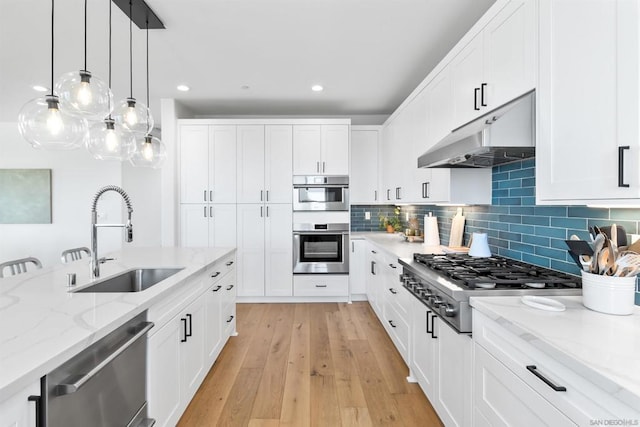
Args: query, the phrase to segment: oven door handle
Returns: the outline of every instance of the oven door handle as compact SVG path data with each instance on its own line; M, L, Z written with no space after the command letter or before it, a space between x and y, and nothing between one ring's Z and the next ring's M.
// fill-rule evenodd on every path
M56 386L56 395L60 396L75 393L84 385L106 366L126 350L136 341L142 337L154 326L154 322L141 322L135 329L142 328L128 340L97 365L84 375L73 375L65 380L70 382L64 382Z

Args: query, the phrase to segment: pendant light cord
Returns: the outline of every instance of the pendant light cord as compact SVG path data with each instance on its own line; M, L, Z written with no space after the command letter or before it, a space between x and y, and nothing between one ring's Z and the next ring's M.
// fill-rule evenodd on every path
M149 24L147 17L146 24L146 81L146 96L147 112L146 116L147 128L149 127L150 103L149 105Z
M51 96L54 96L54 4L55 0L51 0Z
M87 69L87 0L85 0L84 3L84 71L88 70Z
M111 89L112 83L112 0L107 0L109 3L109 27L108 58L108 83L109 89ZM108 97L108 103L109 111L111 111L111 97ZM111 114L110 112L108 118L111 118Z
M132 22L133 18L132 11L132 0L130 0L129 3L130 29L129 27L130 33L130 98L133 98L132 87L133 83L132 82L133 77L132 64Z

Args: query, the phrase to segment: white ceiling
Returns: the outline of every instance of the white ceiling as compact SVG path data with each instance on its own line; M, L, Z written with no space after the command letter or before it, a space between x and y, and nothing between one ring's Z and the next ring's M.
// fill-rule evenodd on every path
M161 98L176 98L197 116L262 115L388 115L395 109L495 0L146 0L165 25L166 30L150 30L150 78L152 110L159 119ZM0 0L0 121L16 121L19 109L27 101L40 95L31 88L34 84L50 86L50 0ZM56 0L56 35L55 76L83 67L83 0ZM89 0L88 70L107 80L107 38L109 0ZM129 95L128 55L128 19L114 4L113 89L117 100ZM145 102L145 33L134 26L134 97ZM319 94L309 90L312 84L322 84L326 89ZM176 91L181 82L193 88L187 93Z

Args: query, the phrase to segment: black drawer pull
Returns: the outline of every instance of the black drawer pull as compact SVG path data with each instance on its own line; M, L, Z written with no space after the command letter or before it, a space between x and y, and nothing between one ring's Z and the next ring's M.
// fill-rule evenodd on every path
M431 319L431 334L432 338L436 339L438 338L435 334L435 321L436 315L434 314L432 314Z
M390 320L388 321L390 325L394 328L398 327L392 322L394 321Z
M232 314L230 317L226 322L229 323L234 319L234 317Z
M480 109L478 105L478 94L480 90L480 88L474 88L474 110L479 111L477 110L481 110Z
M318 288L325 288L328 286L325 284L316 284L315 287Z
M391 264L389 264L390 267L394 269L397 268L395 265Z
M217 287L211 291L215 292L218 292L222 287L221 285L217 285Z
M392 294L396 295L394 294L397 294L397 291L393 288L389 288L389 290Z
M630 146L619 146L618 149L618 187L628 188L629 184L624 184L624 151L630 149Z
M184 338L180 340L182 341L180 342L187 342L187 336L188 338L187 331L187 319L185 318L181 318L180 320L183 324L183 329L184 335L183 333Z
M43 404L41 396L31 395L32 396L28 396L28 401L33 401L35 404L35 426L38 427L44 426L43 413L42 408L42 404Z
M211 274L211 278L214 278L220 275L222 273L220 272L215 272L212 276Z
M485 102L485 89L487 85L487 83L482 83L481 86L481 106L486 107L487 105Z
M187 333L185 328L185 333L186 337L191 337L192 335L192 315L190 314L186 314L187 319L188 317L189 328L189 332Z
M231 266L234 262L235 261L230 261L225 264L227 266Z
M541 380L555 391L560 392L566 392L566 388L562 386L558 386L553 383L537 371L537 367L534 365L527 365L526 368L528 370Z
M233 289L234 285L230 285L225 289L228 291L232 289Z

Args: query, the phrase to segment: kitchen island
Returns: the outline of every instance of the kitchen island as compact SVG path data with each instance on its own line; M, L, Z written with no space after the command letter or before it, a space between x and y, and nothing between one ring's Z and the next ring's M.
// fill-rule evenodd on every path
M42 269L16 276L0 279L0 404L31 384L35 383L44 375L141 312L148 309L204 272L218 261L235 253L235 248L127 248L107 255L116 259L101 265L101 278L105 278L132 268L184 268L176 274L141 292L117 293L77 293L69 291L67 274L76 273L76 289L92 282L88 260L81 260L67 264Z

